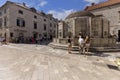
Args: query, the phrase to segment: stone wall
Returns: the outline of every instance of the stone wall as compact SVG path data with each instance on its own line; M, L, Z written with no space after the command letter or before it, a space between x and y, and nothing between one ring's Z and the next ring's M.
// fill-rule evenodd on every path
M67 44L68 43L66 38L54 38L53 41L54 43L61 44Z
M91 38L90 41L90 47L115 47L116 45L116 40L113 38ZM54 43L59 44L67 45L67 43L68 43L66 38L62 39L54 38L53 41ZM78 38L74 38L72 44L74 46L78 46Z
M46 34L48 39L49 37L50 39L51 34L54 38L55 34L57 25L57 21L54 21L56 20L52 17L50 18L46 15L48 14L44 15L44 16L39 13L34 12L32 11L28 8L25 8L28 6L22 6L15 3L8 2L8 4L6 4L0 8L0 12L3 14L0 16L0 20L1 19L5 17L7 19L6 22L6 26L4 24L4 19L2 22L2 26L0 26L0 27L5 28L3 27L8 27L9 28L9 32L13 34L13 38L14 36L15 38L20 36L20 34L23 34L25 38L26 37L31 37L35 34L33 33L37 33L38 38L40 38L44 37L44 34ZM24 20L25 22L25 26L23 27L17 26L16 21L17 19ZM34 22L37 23L37 29L34 29ZM19 9L20 10L24 12L21 14L18 13ZM44 24L46 24L46 30L44 30ZM4 10L6 10L6 13L4 13ZM36 15L36 19L35 17Z
M81 34L88 35L89 35L90 30L89 30L88 17L83 17L75 19L75 32L74 30L75 36L78 36L80 31L81 32L83 33Z
M91 38L108 38L110 34L109 31L110 31L109 26L110 28L109 22L106 18L105 20L105 17L99 16L101 17L96 17L92 18L91 23L91 30L90 35L91 33Z
M115 39L111 38L91 38L91 47L114 47L116 42Z
M89 12L91 12L95 15L102 15L107 19L110 21L110 34L113 35L115 34L116 35L118 36L117 32L118 32L119 29L120 31L120 27L115 26L118 25L120 21L120 11L119 13L120 9L120 4L115 4L117 5L114 5L102 8L98 9L96 9ZM116 31L114 31L115 28ZM114 32L115 32L116 33L114 33Z

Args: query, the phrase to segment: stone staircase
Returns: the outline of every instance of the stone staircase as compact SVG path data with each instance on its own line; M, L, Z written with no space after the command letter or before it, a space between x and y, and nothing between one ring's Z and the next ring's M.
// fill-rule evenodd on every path
M90 47L90 51L93 52L119 52L120 50L120 44L115 47ZM67 50L67 47L69 46L62 44L50 43L49 46L55 49L60 49ZM72 46L72 50L74 51L78 51L79 50L78 46Z

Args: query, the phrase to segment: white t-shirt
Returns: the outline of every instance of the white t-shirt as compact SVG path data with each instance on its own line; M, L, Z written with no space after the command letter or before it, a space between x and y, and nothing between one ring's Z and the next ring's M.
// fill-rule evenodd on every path
M83 38L79 37L79 41L78 39L79 44L83 44L84 42Z

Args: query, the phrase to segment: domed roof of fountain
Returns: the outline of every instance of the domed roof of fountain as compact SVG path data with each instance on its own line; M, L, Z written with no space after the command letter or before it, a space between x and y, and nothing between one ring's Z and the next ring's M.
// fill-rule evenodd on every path
M80 17L87 16L91 16L91 17L95 15L90 12L86 11L78 11L73 13L72 13L65 18L68 19L76 17Z

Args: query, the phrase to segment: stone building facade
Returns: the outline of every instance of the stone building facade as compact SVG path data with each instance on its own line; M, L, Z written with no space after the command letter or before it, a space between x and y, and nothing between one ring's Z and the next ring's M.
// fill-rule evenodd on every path
M91 17L95 16L94 15L88 12L84 11L79 11L74 13L73 13L66 17L65 21L68 25L68 32L71 32L73 37L77 37L79 34L79 32L81 32L86 35L90 35L90 30L89 32L90 28L89 30L90 26L90 23Z
M64 28L60 29L63 30L60 32L64 32L66 30L67 33L65 34L70 33L72 34L70 34L71 38L73 38L73 45L76 46L78 45L78 38L79 32L81 32L84 39L86 37L84 36L89 36L91 40L91 46L94 47L107 47L114 46L115 42L115 40L111 37L110 36L110 28L109 19L108 21L105 17L101 16L96 16L90 12L86 11L80 11L73 13L66 17L65 21L63 22L66 23L66 26L62 25L62 27L66 27L69 28L64 30ZM67 43L67 39L66 39L69 35L68 35L65 37L60 37L60 39L58 34L57 42L62 44L63 42L63 44ZM61 27L61 23L60 25L57 26L60 27Z
M4 5L0 7L0 36L4 37L5 33L9 39L10 38L15 37L13 38L21 37L28 38L26 37L42 38L50 38L55 37L56 31L58 20L54 18L53 18L52 14L45 14L44 12L40 12L36 10L36 9L32 7L32 8L27 7L25 4L26 3L20 4L21 3L16 3L9 1L7 1Z
M59 25L58 30L58 38L66 38L68 33L68 28L67 24L63 21L61 21L57 24Z
M87 6L85 9L85 11L89 11L95 15L98 16L104 16L108 21L109 19L110 25L110 34L113 36L117 36L119 42L120 40L120 0L110 0L97 4L92 3L92 5L91 6Z

